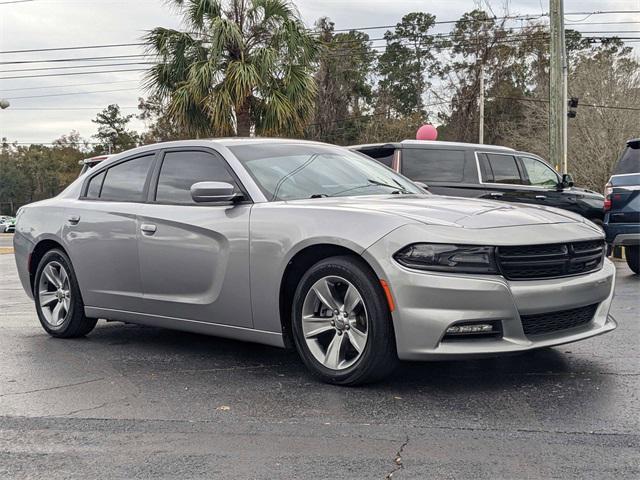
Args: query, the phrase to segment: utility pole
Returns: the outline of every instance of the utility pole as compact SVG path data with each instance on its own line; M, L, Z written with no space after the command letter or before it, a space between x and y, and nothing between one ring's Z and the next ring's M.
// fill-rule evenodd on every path
M480 63L479 80L479 86L480 90L479 97L479 139L478 143L483 145L484 141L484 98L485 94L484 81L484 70L482 62Z
M550 161L557 166L562 165L563 173L566 173L566 152L565 144L567 113L565 86L563 75L563 68L565 64L564 41L563 0L550 0L550 33L551 37L550 48L550 73L549 96L549 131Z
M564 174L568 173L567 163L568 149L568 62L566 50L566 45L564 23L563 15L561 16L562 46L562 71L563 93L562 101L563 109L562 119L563 123L563 139L562 162L562 173Z

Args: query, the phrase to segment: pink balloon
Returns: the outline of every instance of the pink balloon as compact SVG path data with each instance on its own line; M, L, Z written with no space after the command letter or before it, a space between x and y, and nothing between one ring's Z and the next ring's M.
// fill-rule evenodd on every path
M416 135L416 140L436 140L438 134L437 130L434 126L429 124L425 124L418 129Z

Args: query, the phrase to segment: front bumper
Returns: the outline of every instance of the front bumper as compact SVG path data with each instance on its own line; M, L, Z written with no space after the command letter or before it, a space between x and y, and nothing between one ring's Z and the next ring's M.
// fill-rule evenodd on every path
M436 360L513 353L573 342L608 332L616 328L616 321L608 314L614 293L615 267L607 258L600 270L580 276L541 280L510 281L499 275L471 275L416 271L401 266L388 256L389 250L382 245L375 245L366 252L366 258L387 259L377 266L383 271L377 273L388 282L396 305L393 316L398 355L402 360ZM562 311L597 304L596 311L591 321L578 327L563 329L540 335L525 335L520 316ZM447 328L461 322L500 322L503 335L490 338L444 339Z

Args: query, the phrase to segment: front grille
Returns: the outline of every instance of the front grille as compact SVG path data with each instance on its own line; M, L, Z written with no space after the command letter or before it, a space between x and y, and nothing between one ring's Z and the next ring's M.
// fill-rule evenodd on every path
M594 317L598 304L591 305L567 310L531 315L521 315L521 319L524 332L527 335L537 335L555 332L582 326L590 322Z
M498 247L496 255L498 264L502 274L508 279L515 280L527 280L569 276L582 274L597 270L601 268L605 253L605 243L600 240L554 244L515 246Z

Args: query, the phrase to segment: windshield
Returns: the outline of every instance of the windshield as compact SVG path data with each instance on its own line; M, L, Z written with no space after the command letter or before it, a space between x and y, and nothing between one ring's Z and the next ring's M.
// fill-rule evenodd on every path
M229 147L256 182L269 201L342 196L397 194L424 194L425 192L408 180L374 160L338 147L319 145L295 144L273 144L265 143Z

